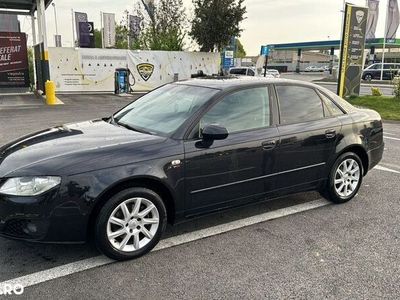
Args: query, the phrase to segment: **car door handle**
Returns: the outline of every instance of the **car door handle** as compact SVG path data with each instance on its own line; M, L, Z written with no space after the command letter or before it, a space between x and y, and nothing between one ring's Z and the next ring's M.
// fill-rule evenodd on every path
M330 139L336 137L336 130L332 129L330 130L326 130L325 133L326 138Z
M277 141L275 140L269 140L262 143L262 145L263 149L266 150L271 150L275 148L277 143Z

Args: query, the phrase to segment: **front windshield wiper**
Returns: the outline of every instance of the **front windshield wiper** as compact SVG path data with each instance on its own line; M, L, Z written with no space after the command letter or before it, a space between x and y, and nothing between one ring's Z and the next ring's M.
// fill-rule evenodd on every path
M145 130L136 128L128 124L121 122L115 121L114 119L115 124L116 124L123 127L128 129L134 131L146 134L148 134L152 135L154 133Z
M130 125L119 121L115 119L114 115L111 115L109 118L109 123L119 126L121 126L130 130L142 133L153 135L153 133L142 129L136 128Z

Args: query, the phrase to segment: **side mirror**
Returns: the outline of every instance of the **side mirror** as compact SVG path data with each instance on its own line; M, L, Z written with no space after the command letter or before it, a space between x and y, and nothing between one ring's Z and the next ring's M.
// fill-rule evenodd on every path
M208 141L219 140L223 140L227 138L229 134L227 129L225 127L215 124L210 124L212 125L207 125L203 128L202 133L203 140Z

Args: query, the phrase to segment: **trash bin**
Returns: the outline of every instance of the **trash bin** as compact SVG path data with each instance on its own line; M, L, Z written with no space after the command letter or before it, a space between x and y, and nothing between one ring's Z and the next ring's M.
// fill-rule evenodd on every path
M129 93L129 69L121 68L115 70L115 94L118 94Z

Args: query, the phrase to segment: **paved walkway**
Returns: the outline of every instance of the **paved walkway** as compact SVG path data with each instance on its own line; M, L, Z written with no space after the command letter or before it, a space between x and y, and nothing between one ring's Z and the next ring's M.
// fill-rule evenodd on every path
M27 93L29 94L0 94L0 110L2 109L6 109L20 107L40 106L44 106L44 101L41 97L37 96L32 93Z

